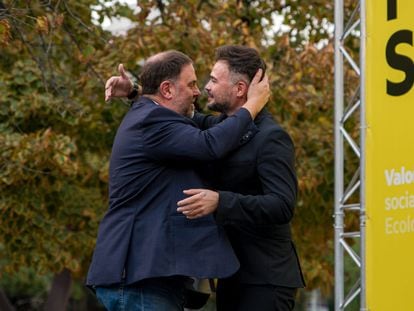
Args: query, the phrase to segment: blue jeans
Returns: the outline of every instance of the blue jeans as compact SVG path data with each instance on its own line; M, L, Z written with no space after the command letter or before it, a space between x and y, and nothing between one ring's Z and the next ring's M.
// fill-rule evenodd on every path
M184 280L179 277L162 277L158 278L147 279L131 285L126 285L120 284L106 287L100 286L95 288L97 298L105 307L109 311L184 311Z

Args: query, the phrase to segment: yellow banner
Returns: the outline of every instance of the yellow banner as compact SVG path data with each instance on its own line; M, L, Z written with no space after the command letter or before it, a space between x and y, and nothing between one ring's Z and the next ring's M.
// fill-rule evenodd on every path
M414 0L366 0L367 23L366 54L366 125L367 123L365 152L366 184L366 209L367 213L366 232L366 282L367 308L371 311L403 311L414 310L414 84Z

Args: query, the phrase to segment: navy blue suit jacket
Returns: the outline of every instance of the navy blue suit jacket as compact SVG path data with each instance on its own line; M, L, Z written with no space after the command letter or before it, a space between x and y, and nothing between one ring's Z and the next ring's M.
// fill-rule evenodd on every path
M129 110L119 127L114 141L110 163L109 202L109 209L100 224L96 246L87 278L87 285L106 285L118 283L123 279L127 285L146 278L176 275L200 277L226 277L236 272L239 265L222 227L216 224L212 215L195 220L187 220L183 214L177 212L177 202L184 198L183 189L206 187L194 168L200 165L199 161L211 161L219 158L240 145L244 133L254 124L248 111L244 108L216 126L204 131L200 130L193 121L159 105L142 96Z

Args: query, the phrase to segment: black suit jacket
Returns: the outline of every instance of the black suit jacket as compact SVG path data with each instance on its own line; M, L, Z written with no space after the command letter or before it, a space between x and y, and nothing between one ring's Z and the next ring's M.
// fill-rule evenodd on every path
M216 214L216 221L224 226L234 250L240 262L240 268L236 277L243 283L256 284L268 284L298 288L305 286L297 254L291 236L290 222L294 214L297 191L297 180L294 167L295 163L294 148L292 141L289 136L273 119L269 112L264 110L256 117L255 126L250 127L242 138L242 145L214 165L214 170L209 168L209 177L213 185L219 192L219 204ZM218 118L196 114L194 120L203 128L207 128L225 118L225 115Z

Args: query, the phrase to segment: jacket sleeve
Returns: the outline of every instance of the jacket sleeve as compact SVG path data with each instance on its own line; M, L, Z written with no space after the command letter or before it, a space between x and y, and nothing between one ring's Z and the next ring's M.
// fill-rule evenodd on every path
M257 168L262 190L262 193L258 195L244 195L237 193L226 191L219 191L219 203L216 213L216 219L219 224L238 224L245 223L257 225L284 224L289 223L293 216L297 192L297 181L294 166L294 149L293 144L288 134L283 131L271 132L266 138L257 157Z
M178 115L174 115L165 109L160 109L156 110L156 117L148 118L152 120L142 127L142 133L144 140L144 148L148 156L156 160L171 160L178 161L187 160L208 161L220 159L230 151L236 148L240 145L240 140L253 121L249 112L242 107L238 112L212 127L206 130L201 130L191 121Z
M224 119L224 115L218 116L203 114L204 113L195 112L195 113L192 119L197 125L200 129L204 130L209 128L215 125L220 122Z

